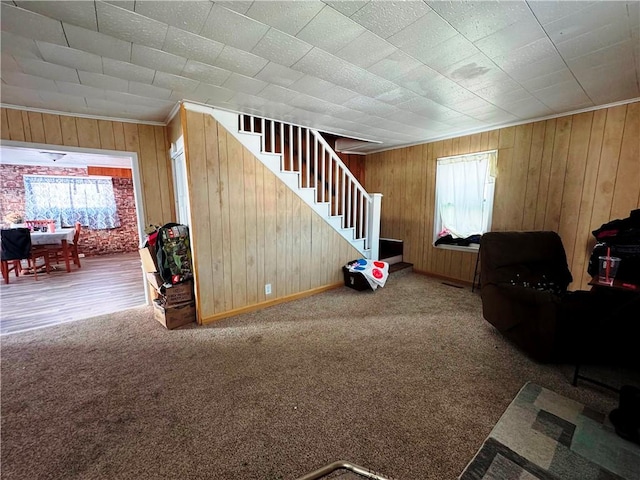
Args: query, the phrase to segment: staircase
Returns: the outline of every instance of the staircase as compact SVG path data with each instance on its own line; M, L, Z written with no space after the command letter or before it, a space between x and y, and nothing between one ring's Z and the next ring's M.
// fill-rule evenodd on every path
M291 125L276 121L244 114L230 112L185 102L185 108L211 115L271 171L360 252L362 257L377 260L379 255L380 210L382 193L368 194L318 131L309 128Z

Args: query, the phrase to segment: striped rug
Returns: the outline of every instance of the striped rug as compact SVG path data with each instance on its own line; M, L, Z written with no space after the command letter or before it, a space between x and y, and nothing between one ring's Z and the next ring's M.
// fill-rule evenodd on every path
M526 383L511 403L477 453L460 476L459 480L532 480L536 479L547 480L569 479L586 480L640 479L640 447L617 436L605 413L597 412L579 403L532 383Z

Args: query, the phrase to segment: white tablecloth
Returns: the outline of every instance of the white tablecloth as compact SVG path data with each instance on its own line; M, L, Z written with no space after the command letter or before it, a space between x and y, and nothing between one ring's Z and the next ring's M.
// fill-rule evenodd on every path
M62 240L65 239L70 243L72 242L74 237L75 229L71 228L64 228L60 229L57 229L55 233L48 232L34 231L30 233L32 245L59 244L61 244Z

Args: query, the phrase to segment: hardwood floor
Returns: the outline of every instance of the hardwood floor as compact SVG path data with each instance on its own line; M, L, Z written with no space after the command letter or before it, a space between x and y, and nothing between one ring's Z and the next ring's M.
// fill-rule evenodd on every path
M129 253L81 258L81 270L73 265L70 274L64 270L64 265L60 265L49 274L38 274L38 281L34 280L33 275L21 275L17 278L12 274L9 285L0 280L0 334L8 334L97 316L139 306L145 304L145 293L139 253Z

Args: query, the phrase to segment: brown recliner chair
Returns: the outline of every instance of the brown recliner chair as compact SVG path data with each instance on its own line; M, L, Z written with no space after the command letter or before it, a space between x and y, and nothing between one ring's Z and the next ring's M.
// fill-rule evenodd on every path
M590 291L567 292L567 287L572 281L572 276L568 268L566 254L559 235L550 231L530 232L489 232L482 236L480 245L481 279L481 294L484 318L488 321L506 337L534 359L541 362L577 361L578 355L583 359L584 353L595 334L598 305Z

